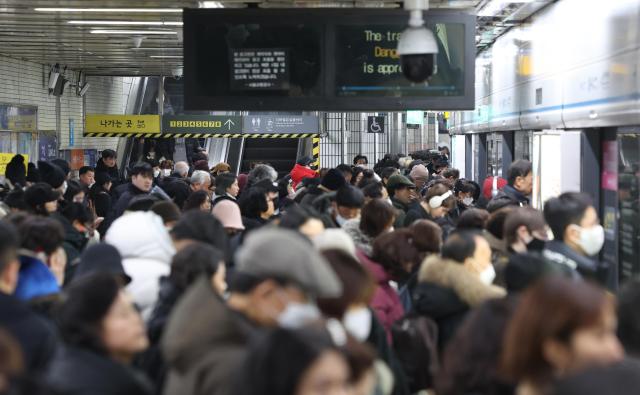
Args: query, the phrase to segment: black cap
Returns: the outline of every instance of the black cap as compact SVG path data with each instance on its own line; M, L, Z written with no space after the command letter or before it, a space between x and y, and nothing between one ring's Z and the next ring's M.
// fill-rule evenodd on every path
M350 185L345 185L337 191L336 196L336 204L339 206L353 208L361 208L364 204L364 200L365 200L363 192L359 189Z
M102 186L107 183L113 181L111 177L108 173L103 171L104 172L99 172L95 174L95 180L96 184Z
M28 169L27 174L26 181L33 183L39 182L41 179L40 173L35 164L29 161L28 165Z
M325 175L321 181L321 185L328 189L332 191L336 191L345 185L346 185L346 181L344 176L339 170L335 169L330 169Z
M74 273L73 282L84 276L96 273L106 273L115 275L123 279L125 284L131 283L131 277L127 275L122 264L122 258L120 253L114 246L104 243L100 243L92 245L85 249L80 257L80 261Z
M309 166L314 161L312 157L308 156L304 156L304 157L299 158L296 163L299 165L304 166Z
M38 161L38 167L41 177L42 181L50 185L54 188L58 188L63 185L66 178L66 175L62 169L54 163L46 161Z
M69 174L71 169L68 162L65 160L60 158L56 158L51 160L51 162L57 166L64 172L65 176L65 179L68 174Z
M25 202L31 207L35 208L48 202L56 201L60 198L61 194L60 192L53 189L51 185L43 182L39 182L32 185L25 190L24 197Z

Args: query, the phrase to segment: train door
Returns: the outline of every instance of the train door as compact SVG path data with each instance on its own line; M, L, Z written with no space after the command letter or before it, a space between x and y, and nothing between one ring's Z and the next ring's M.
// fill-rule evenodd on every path
M534 183L532 199L532 205L536 208L541 209L548 198L557 196L564 192L575 191L581 191L581 175L580 171L581 157L581 131L547 130L533 134L533 169Z

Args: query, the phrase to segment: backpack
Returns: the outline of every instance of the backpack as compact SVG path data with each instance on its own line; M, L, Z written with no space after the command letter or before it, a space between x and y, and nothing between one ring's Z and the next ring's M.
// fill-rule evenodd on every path
M436 323L428 317L411 313L394 323L391 329L393 341L393 349L406 375L411 393L415 393L432 388L434 379L439 365L438 350L438 329Z

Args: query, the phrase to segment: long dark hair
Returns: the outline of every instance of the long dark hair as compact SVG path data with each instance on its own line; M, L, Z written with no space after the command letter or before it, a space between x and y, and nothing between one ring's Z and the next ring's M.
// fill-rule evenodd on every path
M66 290L61 304L57 307L55 314L62 338L68 345L89 350L104 355L108 354L100 337L102 321L115 301L122 286L113 275L105 273L97 273L74 280Z
M251 346L239 378L237 395L294 395L303 376L312 364L326 351L338 351L327 331L320 328L306 328L298 330L277 329L263 337Z
M511 299L495 299L487 302L471 313L448 345L443 356L442 367L436 378L435 386L438 395L460 395L471 394L496 395L513 395L514 386L498 376L498 371L505 329L515 309L515 301Z

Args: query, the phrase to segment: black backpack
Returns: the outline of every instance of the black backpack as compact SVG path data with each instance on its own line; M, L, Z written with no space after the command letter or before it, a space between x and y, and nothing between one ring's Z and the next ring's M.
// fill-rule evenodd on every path
M409 314L392 325L393 348L407 378L410 390L414 393L433 388L433 381L439 366L438 349L438 333L437 324L428 317L416 314Z

